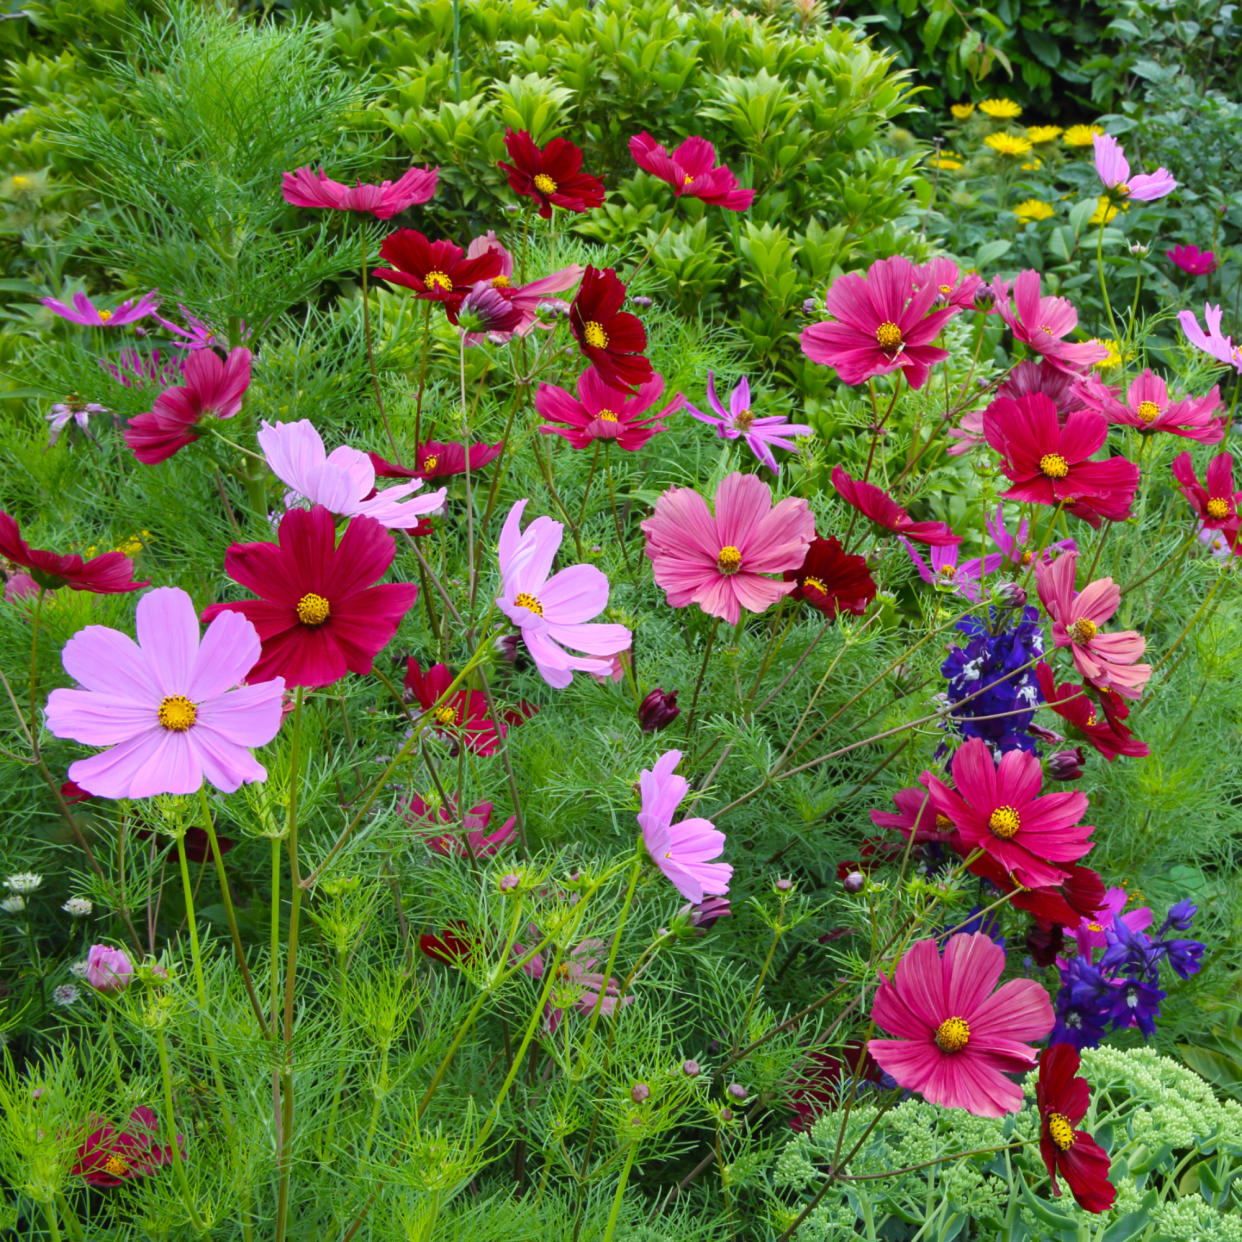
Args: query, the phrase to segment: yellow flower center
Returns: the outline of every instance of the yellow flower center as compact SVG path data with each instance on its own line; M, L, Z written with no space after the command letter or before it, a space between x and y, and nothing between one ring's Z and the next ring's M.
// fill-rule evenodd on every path
M940 1024L935 1033L935 1041L942 1051L949 1053L956 1053L965 1048L969 1040L970 1029L966 1020L958 1016L954 1016L947 1019Z
M1120 183L1113 187L1113 192L1120 197L1128 197L1131 192L1129 185L1125 183Z
M950 579L954 578L956 571L956 566L949 564L947 564L940 567L939 574L944 577Z
M947 831L953 827L952 821L946 816L938 812L935 817L935 825L937 830L942 831Z
M750 409L746 409L739 412L734 418L734 426L739 430L745 432L754 424L754 416Z
M1050 326L1046 325L1040 325L1040 330L1044 332L1046 335L1053 336L1053 330Z
M33 183L30 178L17 174L12 179L13 189L21 191L29 189Z
M1137 409L1137 415L1144 423L1151 423L1158 417L1160 412L1157 404L1151 401L1141 401Z
M1213 497L1209 499L1206 505L1207 514L1214 519L1219 520L1229 517L1232 512L1232 505L1228 500Z
M1086 722L1085 721L1086 727L1094 727L1097 723L1097 716L1093 708L1089 712Z
M1030 564L1034 558L1034 553L1029 549L1025 549L1021 555L1021 564L1025 566Z
M539 173L534 176L533 181L535 187L541 194L550 195L557 191L557 182L551 177L544 173Z
M1020 819L1013 807L1006 805L995 808L989 818L989 826L994 834L1003 839L1010 839L1018 832L1020 825Z
M1057 1113L1051 1113L1048 1119L1048 1130L1053 1141L1059 1149L1063 1151L1067 1150L1074 1144L1075 1138L1072 1124L1064 1115Z
M1042 474L1051 479L1061 479L1066 477L1069 471L1069 467L1064 457L1055 453L1042 455L1039 461L1039 468Z
M618 415L612 409L604 408L599 411L596 417L600 420L608 422L618 422Z
M113 312L106 310L100 310L98 313L101 323L107 323L113 316Z
M588 346L593 348L604 349L608 344L608 337L601 324L595 321L588 321L584 327L584 337Z
M1098 632L1098 626L1088 618L1081 617L1067 627L1067 632L1072 642L1081 645L1090 641Z
M445 273L438 270L433 270L426 273L423 279L425 286L429 289L438 289L447 293L452 291L453 287L451 279Z
M897 324L891 321L884 321L875 329L875 336L881 348L887 351L892 351L901 345L903 339L901 331Z
M189 729L196 722L197 712L196 705L183 694L163 698L158 709L158 720L161 726L170 731L183 732Z
M435 709L433 714L435 721L441 725L451 725L457 723L457 712L455 708L447 703Z
M541 603L536 597L526 592L519 592L515 598L514 602L516 606L524 607L531 611L537 615L542 616L544 611Z
M423 471L429 471L434 470L438 464L438 455L431 454L425 457L423 465Z
M692 184L694 177L689 174L683 174L683 187Z
M102 1167L105 1172L114 1177L121 1177L125 1175L129 1172L130 1166L126 1160L118 1155L112 1154L105 1161Z
M330 616L330 605L327 599L317 593L307 593L298 602L296 609L299 621L304 625L315 627L323 624Z
M731 545L725 545L720 549L717 559L718 568L721 573L727 575L735 574L740 569L742 557L738 547Z
M503 274L497 276L492 279L491 283L493 287L498 289L510 287L511 281L509 277Z
M809 588L813 588L827 595L827 588L824 582L820 578L808 575L803 580L803 589Z
M1090 922L1086 925L1090 931L1097 933L1102 933L1104 930L1103 926L1097 922Z

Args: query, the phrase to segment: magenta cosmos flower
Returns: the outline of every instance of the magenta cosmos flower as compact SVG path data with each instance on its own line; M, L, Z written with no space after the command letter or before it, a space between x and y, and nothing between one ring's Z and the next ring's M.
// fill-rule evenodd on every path
M869 1040L868 1053L901 1087L920 1092L929 1102L967 1111L978 1116L998 1117L1022 1107L1023 1091L1008 1075L1023 1073L1035 1064L1036 1054L1026 1041L1040 1040L1051 1031L1055 1021L1051 1001L1042 986L1033 980L1014 979L996 989L1005 965L1005 951L982 932L950 936L942 958L933 938L913 943L898 963L892 981L882 976L870 1013L876 1025L897 1038Z
M328 178L322 167L316 172L309 167L302 167L282 174L282 194L287 202L299 207L344 210L369 213L381 220L386 220L411 206L427 202L434 194L437 187L438 168L412 168L395 182L386 180L378 185L357 183L352 187Z
M873 262L865 278L855 272L837 278L826 295L825 306L835 322L812 324L803 329L800 339L803 352L813 361L836 368L841 382L856 386L873 377L901 371L913 389L922 388L931 367L949 356L947 351L931 345L947 321L959 312L954 305L932 310L940 295L937 287L927 283L918 288L917 271L907 258L899 256Z
M95 944L90 947L86 961L86 980L91 986L99 991L110 993L123 991L130 983L134 974L134 967L128 955L124 950L101 944Z
M494 443L477 442L467 445L460 442L442 442L429 440L416 445L413 456L417 466L407 467L388 461L375 452L369 452L368 456L378 477L391 478L417 478L425 481L465 473L468 468L471 473L479 471L499 456L504 446L503 441Z
M1141 201L1151 201L1168 195L1178 184L1166 168L1160 167L1152 174L1140 174L1131 178L1129 164L1124 155L1123 149L1115 138L1106 134L1095 134L1093 140L1096 171L1104 186L1122 198Z
M646 536L646 554L652 562L655 583L664 589L669 606L680 607L697 602L703 611L735 625L743 608L758 614L797 587L796 581L778 581L766 576L800 568L815 532L814 519L805 499L789 497L772 506L770 488L755 476L733 473L722 480L715 495L715 517L702 497L690 488L671 488L658 498L652 516L641 524Z
M205 781L226 792L235 791L242 783L263 780L267 773L249 751L272 740L281 725L284 683L281 677L236 688L251 672L260 656L260 641L253 625L244 617L231 614L214 619L200 640L199 622L190 596L178 588L157 588L140 598L136 612L137 643L121 632L93 624L73 635L62 651L62 664L82 688L53 690L45 710L47 727L55 736L110 749L70 765L68 777L93 796L131 798L196 792Z
M926 583L954 591L976 603L980 597L980 584L982 576L994 573L1003 562L1003 554L990 554L982 561L978 557L959 563L960 545L934 546L930 548L930 566L907 538L899 537L918 574Z
M942 256L932 259L928 264L915 268L915 281L919 288L926 284L936 290L935 304L938 308L947 306L963 311L975 309L975 296L984 280L975 272L961 273L958 267L951 259Z
M147 1106L138 1106L131 1112L127 1130L119 1131L99 1117L92 1118L92 1124L98 1124L78 1150L76 1159L70 1170L72 1175L79 1176L90 1185L101 1187L115 1187L136 1176L146 1177L172 1160L171 1146L160 1147L156 1141L159 1135L159 1127L155 1113ZM177 1135L178 1145L182 1146L182 1137Z
M1184 452L1173 460L1171 469L1182 493L1200 518L1205 529L1223 531L1232 546L1235 542L1242 519L1239 514L1239 506L1242 502L1242 491L1234 491L1232 454L1222 453L1212 458L1206 469L1203 484L1198 481L1189 452Z
M1166 251L1166 257L1177 267L1192 276L1208 275L1216 269L1217 263L1215 254L1210 251L1202 252L1193 243L1174 247Z
M495 603L521 630L522 638L542 678L556 689L570 685L574 669L590 673L610 673L613 664L608 658L631 647L631 631L619 624L590 623L607 605L609 594L608 578L596 567L579 563L548 577L563 536L563 525L545 516L538 517L522 532L519 524L528 500L516 501L503 525L499 542L499 563L502 579L502 593ZM573 656L561 643L586 654Z
M118 551L106 553L86 561L77 554L62 554L30 548L21 535L17 522L6 512L0 511L0 555L9 561L30 571L30 577L38 589L55 590L66 586L73 590L102 594L127 593L149 585L148 580L138 581L133 579L133 562L129 557Z
M946 524L937 522L916 522L883 490L869 483L854 479L840 466L835 466L831 475L833 486L846 502L870 520L889 530L906 536L918 542L933 546L954 545L961 543L961 537L954 534Z
M1074 344L1063 339L1078 325L1077 311L1067 299L1053 296L1041 296L1041 277L1036 270L1025 270L1015 279L1011 290L1001 281L995 281L993 287L997 295L996 309L1015 337L1057 369L1072 373L1082 373L1107 356L1109 350L1101 344L1089 342Z
M1183 310L1178 313L1178 321L1188 341L1197 348L1220 362L1233 367L1242 374L1242 350L1235 346L1230 337L1222 334L1220 328L1223 313L1221 305L1204 304L1206 333L1199 325L1196 315L1191 310Z
M630 140L628 149L639 167L665 181L674 188L676 197L688 196L735 211L745 211L751 204L757 191L738 187L736 176L726 165L716 165L715 147L703 137L693 136L685 139L671 154L644 131Z
M1131 699L1138 698L1151 673L1151 665L1136 663L1145 650L1145 639L1135 631L1103 633L1100 628L1116 613L1122 592L1111 578L1095 580L1078 593L1074 588L1078 553L1063 554L1050 564L1035 566L1038 593L1053 624L1052 632L1055 647L1069 646L1077 671L1093 685Z
M196 349L185 361L181 375L186 384L168 388L155 399L153 409L129 419L125 438L138 460L146 464L159 464L198 438L197 427L208 420L232 418L239 412L251 378L251 352L237 347L224 360L212 349Z
M984 740L971 737L955 752L950 766L956 792L932 774L923 774L936 814L945 816L958 830L964 851L984 850L1018 883L1027 887L1055 885L1065 880L1070 868L1092 848L1089 838L1094 828L1078 823L1089 802L1080 792L1059 792L1036 797L1042 783L1042 769L1037 757L1017 749L1005 752L998 766Z
M643 769L640 775L641 809L637 816L646 849L655 863L683 897L693 903L701 903L705 896L722 896L727 894L733 869L731 865L710 861L719 857L725 846L725 835L706 819L696 817L672 824L673 814L688 792L688 781L674 772L681 758L681 751L673 750L661 756L651 770Z
M152 291L136 299L126 300L113 310L97 309L83 292L74 293L71 307L52 298L40 299L41 303L63 318L80 325L116 327L135 322L152 314L160 304L156 291Z
M424 486L421 478L377 492L375 486L376 470L368 454L344 445L327 453L320 434L308 419L290 423L262 423L257 439L272 472L291 489L284 499L289 506L304 498L342 517L366 516L391 529L409 529L417 527L424 515L438 513L443 509L446 492L444 488L407 500Z
M1082 384L1079 389L1090 406L1114 424L1129 426L1145 434L1166 432L1201 443L1216 444L1225 436L1225 419L1217 414L1221 407L1219 387L1215 387L1203 398L1171 401L1165 379L1145 368L1130 384L1123 403L1114 390L1103 385Z
M660 373L655 373L632 394L627 390L610 386L591 365L580 375L577 384L577 399L564 389L550 384L541 384L535 398L536 409L547 422L538 429L543 433L561 435L576 449L583 449L600 440L614 442L622 449L635 452L666 427L660 421L683 407L685 399L680 393L656 413L641 418L658 400L664 391L664 382Z
M394 538L376 521L364 517L351 520L337 546L334 520L327 508L318 505L309 510L292 509L281 519L277 544L262 542L231 545L225 557L227 576L261 598L210 605L202 615L208 622L224 613L239 613L254 625L263 649L252 670L254 677L282 676L288 685L318 687L333 684L348 672L370 673L375 655L392 639L404 616L417 598L417 586L403 583L374 585L396 556Z
M743 438L754 455L774 473L779 473L779 466L772 452L772 447L798 452L792 437L814 435L814 429L808 425L788 423L783 415L756 417L752 409L750 388L747 377L741 377L729 396L729 409L725 408L719 399L714 384L714 372L708 371L707 396L715 416L703 412L687 402L686 407L693 417L716 428L719 438L730 440Z

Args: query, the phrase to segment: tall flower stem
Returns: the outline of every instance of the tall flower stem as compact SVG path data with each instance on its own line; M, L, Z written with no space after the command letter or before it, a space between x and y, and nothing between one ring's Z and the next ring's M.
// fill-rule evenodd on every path
M1119 349L1121 339L1117 328L1110 301L1104 272L1102 251L1104 234L1108 213L1107 208L1101 212L1101 218L1099 230L1097 237L1097 267L1100 283L1103 302L1114 341L1118 342Z
M476 569L473 498L470 462L470 443L465 371L466 331L460 331L459 351L460 406L462 443L465 447L464 473L467 532L468 578L470 598L475 598ZM474 634L472 629L467 631L469 641L473 641Z
M626 567L627 574L633 583L637 585L635 571L631 566L626 542L616 501L616 496L611 466L611 452L610 448L605 451L605 471L609 494L610 505L619 544L621 548Z
M399 457L400 451L392 433L380 389L374 355L369 309L368 282L368 238L365 228L359 230L362 244L361 271L361 296L363 309L364 335L369 367L375 398L388 441L395 455Z
M630 274L627 281L627 286L632 283L653 255L656 248L671 226L675 213L675 205L669 211L663 226L651 244L642 258Z
M626 1157L621 1171L608 1220L605 1229L602 1242L611 1242L615 1231L624 1194L636 1155L638 1144L632 1138L628 1145Z
M163 1028L159 1027L155 1031L159 1058L164 1101L164 1128L174 1168L174 1173L183 1197L183 1201L193 1229L200 1235L206 1232L206 1228L196 1209L186 1174L176 1131L171 1073L166 1038Z
M416 399L414 436L416 448L421 441L421 412L424 395L431 335L430 326L431 302L427 300L424 305L423 327L422 336L422 352L419 381Z
M720 622L720 617L714 617L705 646L703 658L695 685L687 718L686 733L688 741L692 732L699 695L704 679L708 662Z

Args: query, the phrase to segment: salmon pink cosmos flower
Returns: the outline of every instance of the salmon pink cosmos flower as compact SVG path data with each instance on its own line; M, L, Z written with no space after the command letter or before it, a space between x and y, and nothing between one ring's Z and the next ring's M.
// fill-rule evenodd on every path
M629 140L629 151L639 167L665 181L674 188L676 197L688 196L735 211L745 211L751 204L757 191L738 187L736 176L726 165L716 165L715 147L703 137L693 136L685 139L671 154L644 131Z
M632 391L652 379L652 367L644 353L647 343L646 333L641 323L634 315L620 311L625 299L626 287L611 268L600 270L588 265L578 292L571 305L569 315L570 328L582 352L598 372L602 380L611 387Z
M412 168L395 182L386 180L378 185L358 183L352 187L328 178L321 167L316 174L310 167L302 167L282 174L282 193L285 200L295 206L341 210L368 213L381 220L386 220L411 206L427 202L434 194L437 187L438 168Z
M798 569L804 562L807 547L814 536L814 519L805 499L789 497L772 506L771 490L756 476L736 473L726 476L716 491L714 517L702 496L688 488L671 488L658 498L652 516L641 524L646 536L646 554L652 563L655 583L664 589L668 603L674 608L696 603L707 613L735 625L743 608L758 614L797 587L795 581L777 581L767 575Z
M1040 1151L1052 1182L1054 1196L1061 1194L1056 1179L1058 1173L1064 1178L1078 1206L1087 1211L1101 1213L1112 1207L1116 1193L1108 1178L1110 1163L1109 1156L1090 1135L1075 1128L1084 1118L1089 1106L1089 1083L1076 1075L1080 1065L1080 1052L1070 1044L1060 1043L1045 1049L1040 1055L1036 1097L1040 1120Z
M28 594L37 594L38 589L55 590L66 586L73 590L102 594L127 593L149 585L148 580L138 581L133 579L133 561L118 550L86 560L75 554L61 554L30 548L22 537L17 522L7 513L0 510L0 556L28 570L35 589Z
M686 407L693 417L716 428L719 438L730 440L743 438L753 454L774 473L780 472L771 448L799 452L793 437L814 435L814 429L809 425L790 423L781 415L757 417L753 412L749 382L743 375L729 395L729 409L724 407L717 395L714 383L714 373L709 370L707 381L708 401L715 415L704 413L687 402Z
M937 522L916 522L885 492L875 485L853 478L840 466L835 466L831 475L833 486L845 501L869 519L888 530L905 535L918 542L933 546L954 545L961 543L961 537L954 534L947 525Z
M600 178L581 172L584 152L573 143L560 137L552 139L541 149L528 131L517 131L507 128L504 141L512 164L499 162L498 167L507 174L510 187L516 194L533 199L542 218L551 218L553 206L580 213L601 205L606 194Z
M1037 981L1013 979L996 989L1005 965L1005 951L982 932L950 936L941 958L934 938L914 942L899 961L891 981L882 975L870 1012L875 1024L896 1038L869 1040L866 1050L901 1087L920 1092L929 1102L952 1108L962 1108L976 1116L995 1117L1018 1111L1022 1104L1023 1090L1007 1075L1025 1073L1035 1062L1036 1054L1026 1041L1043 1039L1056 1021L1048 994Z
M1077 311L1067 299L1053 296L1041 296L1041 278L1037 271L1029 269L1019 274L1010 289L1003 281L995 281L993 287L997 295L996 309L1015 337L1057 369L1071 373L1082 373L1109 355L1106 346L1091 342L1075 344L1064 339L1078 324Z
M1140 174L1131 178L1130 166L1118 141L1109 134L1094 134L1093 143L1096 170L1104 186L1120 199L1151 201L1168 195L1178 184L1166 168L1160 167L1152 174Z
M71 764L67 775L90 794L112 799L195 793L205 780L225 792L234 792L242 783L263 780L267 773L249 751L272 741L282 722L283 679L251 681L260 652L260 638L247 618L231 615L214 619L201 639L197 615L188 593L175 588L157 588L140 598L136 612L137 643L121 632L93 624L75 634L63 648L61 663L82 688L53 690L45 708L47 728L56 736L110 749Z
M41 303L60 317L83 326L117 327L138 321L154 313L159 305L159 299L155 290L136 298L124 301L115 310L97 309L83 292L74 293L71 307L53 298L40 299Z
M561 435L576 449L583 449L600 440L614 442L625 451L636 451L666 427L660 421L683 407L684 398L680 393L654 414L642 417L660 398L664 390L663 377L657 373L639 387L636 394L607 384L594 367L588 367L577 380L577 399L560 387L545 383L540 385L535 398L536 409L547 422L538 429L543 433Z
M1233 459L1230 453L1217 454L1208 464L1202 485L1195 473L1190 452L1183 452L1172 463L1172 471L1182 493L1201 520L1205 529L1224 531L1231 546L1236 544L1240 524L1239 505L1242 501L1242 491L1235 491L1233 479Z
M225 613L239 614L252 623L263 646L252 672L255 677L281 676L289 686L319 687L333 684L348 672L370 673L375 655L389 642L417 596L417 587L409 583L372 585L387 571L395 555L394 538L376 521L363 517L351 521L337 546L334 520L329 510L317 505L310 510L292 509L281 519L277 543L232 544L225 556L225 569L229 577L261 598L211 605L202 613L207 622Z
M1224 438L1226 420L1219 412L1221 408L1219 386L1215 386L1204 398L1171 401L1165 379L1145 368L1130 384L1123 403L1113 390L1101 384L1082 384L1079 389L1089 407L1103 415L1112 424L1132 427L1145 435L1160 432L1171 433L1200 443L1215 444Z
M477 281L489 281L501 274L501 259L490 250L474 258L465 257L460 246L445 240L432 242L417 229L400 229L385 238L380 249L380 258L391 266L377 269L371 274L390 283L409 288L419 298L443 304L450 322L455 323L462 302Z

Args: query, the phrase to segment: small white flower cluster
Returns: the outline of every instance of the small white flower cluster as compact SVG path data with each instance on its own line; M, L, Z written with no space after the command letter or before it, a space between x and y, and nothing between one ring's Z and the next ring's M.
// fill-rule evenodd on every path
M77 918L83 918L89 916L93 911L93 904L89 899L80 897L71 897L62 905L61 909L72 917Z
M15 915L25 910L27 904L24 897L20 895L12 895L0 901L0 910L6 913Z
M80 990L73 984L64 984L55 988L52 994L53 1003L62 1007L67 1007L77 1002L80 997Z
M4 883L6 888L15 894L22 895L31 894L39 888L43 881L42 875L35 873L17 873L9 876Z

